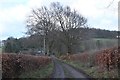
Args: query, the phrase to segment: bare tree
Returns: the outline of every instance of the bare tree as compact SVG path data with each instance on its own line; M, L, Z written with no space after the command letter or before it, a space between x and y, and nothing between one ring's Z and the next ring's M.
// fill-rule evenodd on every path
M74 9L73 12L69 6L67 6L63 7L63 6L59 4L61 3L56 2L58 3L52 3L50 7L50 8L45 7L45 6L43 7L32 11L32 13L29 17L27 21L27 26L29 35L30 34L37 34L44 35L45 37L45 41L46 49L48 50L47 52L51 51L55 49L60 50L63 45L63 43L66 47L68 53L72 53L74 50L75 49L74 46L79 44L79 40L81 40L85 37L82 36L84 32L82 32L79 30L81 27L85 27L86 26L86 22L87 22L86 18L85 18L76 11ZM59 40L59 45L57 44L58 42Z
M45 50L43 51L48 52L49 52L49 40L48 37L49 39L49 34L48 33L54 29L55 29L54 25L53 24L53 20L52 22L51 17L52 17L49 10L44 6L43 7L32 11L32 13L29 17L27 21L28 34L39 34L44 36L44 44Z
M60 3L56 2L58 3L52 3L51 5L51 9L54 19L55 20L57 21L56 24L57 25L59 30L60 30L62 34L60 35L63 37L60 37L61 41L66 45L68 53L72 53L72 50L75 50L71 48L73 48L73 46L79 44L79 40L82 39L80 32L80 30L76 30L81 27L85 27L86 25L87 20L81 15L76 11L74 10L73 12L69 6L62 7L64 6L60 5Z

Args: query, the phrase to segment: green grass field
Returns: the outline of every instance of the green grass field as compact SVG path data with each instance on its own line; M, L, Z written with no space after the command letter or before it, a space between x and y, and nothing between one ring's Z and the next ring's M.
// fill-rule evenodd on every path
M113 39L101 38L94 38L91 40L98 41L98 40L100 41L107 42L105 41L116 42L119 40L117 39Z
M82 63L78 62L80 61L64 61L64 62L73 66L81 70L82 70L87 74L93 78L118 78L117 70L115 69L114 69L110 71L105 70L101 72L98 70L98 66L88 67L86 64ZM112 77L111 75L112 73Z
M91 38L93 39L83 41L82 40L80 49L82 49L82 51L89 51L98 50L102 49L109 48L113 47L118 46L118 39L113 39L99 38Z
M118 46L118 39L111 39L99 38L94 38L93 41L95 41L97 44L98 40L102 46L103 45L105 44L106 47L108 47L112 46L110 47L114 46Z

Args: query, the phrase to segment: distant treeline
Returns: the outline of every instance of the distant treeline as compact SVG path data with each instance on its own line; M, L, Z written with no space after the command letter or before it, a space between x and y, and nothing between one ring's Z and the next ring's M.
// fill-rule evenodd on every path
M43 41L44 36L42 35L37 34L27 37L23 37L18 39L16 38L10 37L6 40L3 41L4 45L3 48L3 52L12 53L17 53L21 51L36 50L43 50L44 45L43 47L44 41L43 43L44 39ZM118 32L116 31L103 30L99 29L91 28L79 28L79 30L83 32L87 32L87 34L82 34L82 36L87 36L84 41L92 38L103 38L112 39L116 39L116 37L118 34ZM54 41L54 39L52 39L51 38L51 43L48 43L52 45L49 45L50 49L49 47L49 52L64 53L66 53L65 46L61 43L59 42L59 38L58 40L54 35L53 38L58 41ZM79 44L76 46L75 46L74 50L78 50L76 51L79 52L82 50L78 49L82 46ZM76 33L78 32L76 31L75 31ZM60 35L59 37L61 37ZM57 48L56 46L57 44Z
M118 31L113 31L100 29L92 28L86 28L88 29L82 28L83 30L87 31L87 29L90 33L91 37L96 38L102 38L115 39L118 35Z

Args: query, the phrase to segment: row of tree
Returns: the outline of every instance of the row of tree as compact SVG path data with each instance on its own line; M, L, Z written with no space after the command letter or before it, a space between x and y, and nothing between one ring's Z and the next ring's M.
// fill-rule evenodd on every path
M12 52L15 53L19 52L21 48L21 43L18 39L11 37L10 37L6 40L2 42L4 42L3 51L3 52L12 53Z
M113 39L117 38L118 34L119 34L118 31L112 31L99 29L91 28L87 29L89 30L92 36L92 37L97 38L104 38Z

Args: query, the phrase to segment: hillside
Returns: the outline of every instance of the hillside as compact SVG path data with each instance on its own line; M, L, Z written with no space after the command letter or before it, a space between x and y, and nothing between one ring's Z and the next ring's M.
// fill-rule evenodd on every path
M91 28L80 28L76 29L71 29L72 33L73 31L75 36L76 34L80 37L78 38L84 38L84 39L79 41L80 44L75 44L76 46L73 45L74 50L73 53L82 52L88 50L86 51L90 50L93 50L105 48L113 46L117 46L118 40L117 41L116 37L118 34L118 32L116 31L112 31L99 29ZM30 50L35 51L43 51L44 46L43 48L44 39L43 35L35 34L33 35L32 35L28 37L22 37L18 39L16 38L10 37L6 40L3 41L5 46L4 47L4 52L10 52L17 53L21 51L26 51ZM64 53L68 53L66 52L67 50L66 45L62 43L63 42L59 40L60 36L59 35L57 40L56 35L57 34L53 34L56 36L51 36L51 39L47 40L47 44L49 44L49 50L50 52L48 53L53 53L53 52L57 54L60 53L58 54ZM78 35L78 34L76 33L80 32L82 33ZM56 33L60 33L61 32L55 31ZM85 32L87 33L84 33Z
M91 28L80 28L80 30L89 32L89 36L91 36L93 38L107 38L111 39L112 38L116 38L117 35L118 37L118 31L113 31L101 29Z

